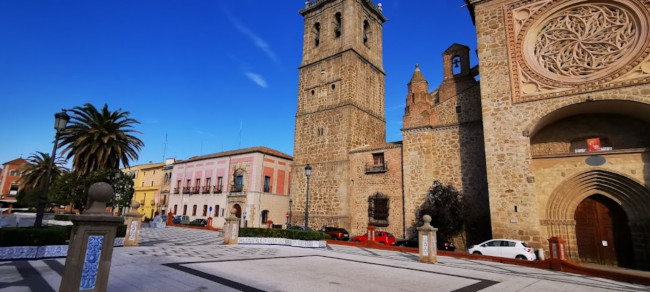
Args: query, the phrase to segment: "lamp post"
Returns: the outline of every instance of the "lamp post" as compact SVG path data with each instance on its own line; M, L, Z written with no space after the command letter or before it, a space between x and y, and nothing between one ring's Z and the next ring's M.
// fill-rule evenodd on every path
M47 196L49 189L51 177L51 173L54 163L56 156L56 152L58 145L58 141L60 136L60 132L66 127L67 123L70 119L65 110L63 110L60 112L55 114L55 123L54 127L56 131L52 153L50 160L49 166L47 170L45 183L44 189L39 198L36 217L34 227L41 227L45 205L47 202Z
M305 231L308 227L309 213L309 181L311 173L311 167L308 163L305 167L305 174L307 179L306 190L306 198L305 217Z

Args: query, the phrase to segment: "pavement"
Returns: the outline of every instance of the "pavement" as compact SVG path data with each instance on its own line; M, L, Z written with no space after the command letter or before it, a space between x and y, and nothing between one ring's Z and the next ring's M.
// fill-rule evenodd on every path
M412 291L458 291L462 292L483 291L650 291L650 286L646 286L587 276L484 261L438 256L438 264L419 264L417 254L337 245L330 245L323 249L315 249L266 245L224 245L219 232L173 227L161 228L143 228L140 232L140 247L118 247L114 249L107 291L144 291L149 292L174 291ZM31 291L46 292L58 290L66 258L55 258L29 261L0 261L0 292L10 291L14 292Z

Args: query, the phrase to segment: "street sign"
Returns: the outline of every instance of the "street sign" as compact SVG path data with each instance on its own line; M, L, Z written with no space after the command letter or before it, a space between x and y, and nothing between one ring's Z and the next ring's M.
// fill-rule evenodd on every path
M213 209L211 205L209 208L210 213L211 212L212 212Z

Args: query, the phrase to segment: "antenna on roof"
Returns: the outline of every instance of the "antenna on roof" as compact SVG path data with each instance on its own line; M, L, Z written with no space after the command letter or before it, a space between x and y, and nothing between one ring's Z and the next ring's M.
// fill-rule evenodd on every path
M167 140L167 132L165 135L164 147L163 152L162 161L165 161L166 152Z

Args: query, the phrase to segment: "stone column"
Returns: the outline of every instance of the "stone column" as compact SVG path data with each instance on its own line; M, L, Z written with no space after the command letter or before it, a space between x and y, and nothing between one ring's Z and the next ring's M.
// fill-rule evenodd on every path
M113 189L109 184L102 182L92 184L88 192L88 207L81 215L73 215L69 218L74 224L71 234L71 238L59 291L89 291L102 292L107 290L114 242L117 226L123 223L123 218L115 216L105 210L105 205L113 198Z
M437 263L437 247L436 245L437 241L436 237L437 233L437 228L435 228L430 225L431 219L430 215L424 215L423 218L424 223L422 226L417 228L418 232L419 240L419 262L428 263Z
M140 207L140 203L136 201L132 201L131 206L131 211L127 214L124 215L126 223L127 228L124 242L124 246L138 246L140 227L141 229L141 221L142 215L136 211Z
M239 226L240 219L236 217L236 212L237 212L235 208L233 208L230 213L230 217L226 218L226 224L223 232L224 240L224 244L238 244L238 240Z

